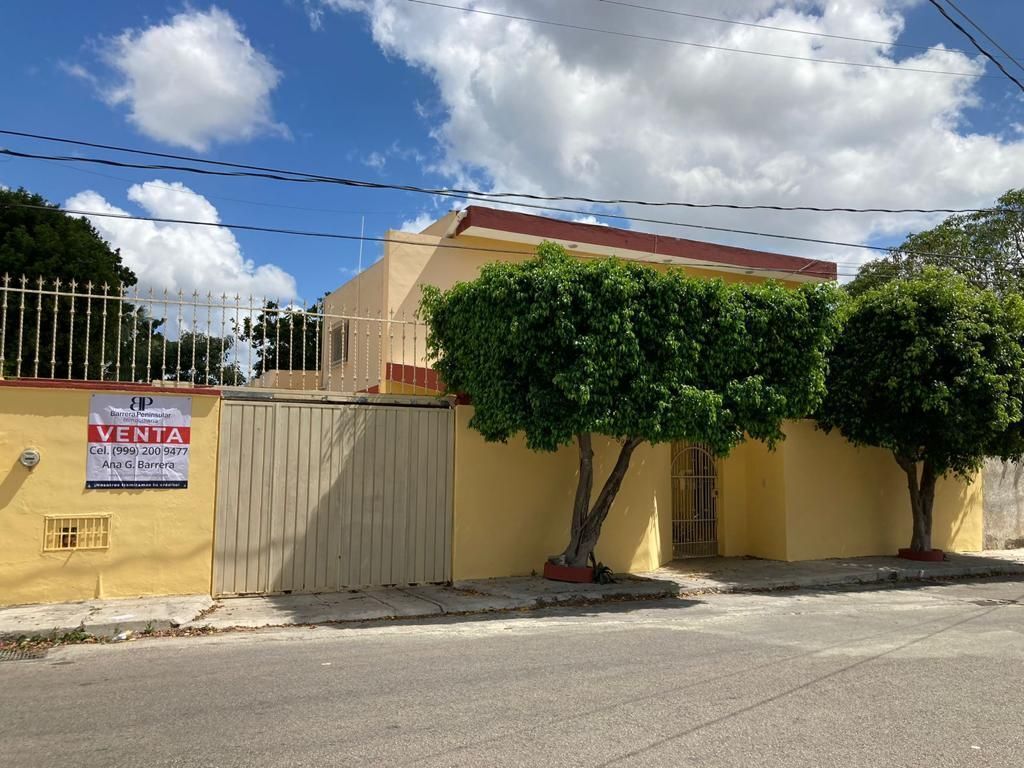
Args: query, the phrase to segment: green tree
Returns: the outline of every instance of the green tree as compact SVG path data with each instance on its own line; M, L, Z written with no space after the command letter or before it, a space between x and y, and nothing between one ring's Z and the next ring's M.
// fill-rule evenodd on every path
M932 229L911 235L899 246L891 250L886 257L865 264L847 288L851 295L857 296L897 278L911 278L919 275L929 266L946 267L962 275L975 286L992 289L1000 295L1024 291L1024 189L1013 189L1002 195L991 209L974 213L953 215Z
M39 375L67 376L70 358L71 378L83 378L88 372L85 365L86 357L93 363L92 374L98 377L100 360L114 360L116 353L115 318L111 314L108 338L101 338L100 318L104 303L100 297L106 284L109 297L118 295L121 287L134 285L137 277L122 262L119 252L112 249L86 219L69 217L39 195L20 190L0 190L0 288L5 284L14 289L39 289L41 279L44 290L52 291L60 280L60 291L86 293L91 282L96 299L76 298L74 304L76 327L72 326L72 300L65 296L57 298L49 294L30 293L24 295L25 309L21 308L22 293L9 291L4 328L8 329L0 355L5 361L0 375L13 375L18 368L19 330L23 372L36 370L34 355L38 345L40 352ZM97 321L86 338L84 320L90 307ZM122 316L129 319L133 308L127 307ZM113 311L113 302L107 302L108 310Z
M276 302L268 301L256 317L244 317L235 330L239 339L247 342L253 347L256 357L253 367L253 376L259 376L269 370L315 371L320 367L319 353L325 341L320 323L322 305L318 302L306 309L295 307L282 307Z
M520 264L502 263L485 266L477 279L445 290L425 289L422 307L428 326L428 348L449 391L469 394L476 409L471 424L489 441L505 441L521 431L532 450L551 451L576 441L579 452L579 475L567 548L551 562L585 567L638 444L680 440L706 442L722 455L748 436L773 443L782 438L782 419L801 417L814 410L824 393L825 357L833 323L836 292L830 285L790 291L777 284L746 286L691 279L676 271L666 273L613 259L581 261L549 242L538 248L538 258ZM592 437L595 433L619 440L619 455L595 502L591 503L594 479Z
M14 277L27 276L31 282L40 276L50 283L58 277L66 286L72 279L82 286L90 281L97 286L107 284L113 292L121 285L130 286L137 282L134 273L122 263L120 252L112 248L85 218L75 218L59 212L59 206L50 203L40 196L23 190L0 190L0 275L7 273ZM23 205L40 206L44 209L17 207Z
M219 337L196 331L183 331L178 339L166 337L162 328L163 320L155 320L152 338L140 337L137 343L136 359L139 368L149 372L142 377L147 381L156 380L187 382L202 386L231 386L246 384L246 375L233 353L235 341L234 336Z
M913 522L912 551L931 550L932 516L936 479L950 472L965 479L978 469L987 454L1015 460L1022 452L1020 424L1024 414L1024 299L1013 293L1003 299L949 271L926 267L917 278L893 280L852 300L830 359L827 393L818 420L825 430L836 428L855 445L877 446L890 451L907 478Z

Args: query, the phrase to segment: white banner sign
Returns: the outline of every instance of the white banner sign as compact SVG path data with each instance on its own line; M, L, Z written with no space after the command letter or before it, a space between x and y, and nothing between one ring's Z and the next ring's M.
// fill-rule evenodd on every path
M99 489L144 488L187 488L190 451L191 397L156 396L145 394L93 394L91 400L88 427L88 447L86 488Z

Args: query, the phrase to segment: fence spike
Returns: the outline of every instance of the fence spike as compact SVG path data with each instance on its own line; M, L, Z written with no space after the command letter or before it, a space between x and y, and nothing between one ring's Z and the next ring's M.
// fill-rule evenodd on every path
M120 282L118 292L119 297L118 305L117 328L115 346L115 380L120 382L122 336L123 316L123 312L125 300L125 284Z
M208 385L212 384L210 371L211 355L211 337L213 332L212 323L212 315L213 295L208 290L207 295L207 322L205 335L206 339L205 376L204 384ZM223 342L220 347L223 348Z
M221 293L221 331L220 335L221 343L221 353L219 361L219 368L218 383L224 386L224 363L226 355L226 348L227 344L226 339L226 316L225 312L228 298L226 293Z
M107 319L107 301L109 297L109 285L105 282L101 285L102 295L101 330L99 374L101 381L105 380L105 368L106 364L105 355L105 338Z
M91 280L86 283L86 320L84 350L83 369L83 379L88 381L89 344L91 328L92 292L93 285ZM69 379L71 376L70 357L69 359ZM69 349L69 357L71 353Z
M56 346L57 326L58 308L57 303L58 299L57 295L60 287L60 278L54 280L55 286L54 298L52 310L53 318L52 327L51 350L50 360L51 368L51 379L56 378Z
M322 329L324 328L326 307L324 298L323 298L311 308L316 311L314 318L314 352L315 368L314 372L316 389L320 390L324 389L324 385L322 369L323 362L321 356L321 345Z
M0 378L3 378L6 370L6 332L7 324L8 294L10 283L10 275L5 272L3 276L3 295L2 308L0 308Z
M265 376L269 359L269 352L270 348L267 324L268 320L270 303L267 297L264 295L261 306L260 321L262 328L260 342L259 359L258 363L260 371L256 378L260 382L259 386L266 386L267 381Z
M290 310L295 300L289 301L289 310L287 311L288 327L288 365L289 387L293 386L294 356L294 325L295 321L294 314Z
M235 318L234 323L236 327L232 340L232 348L234 359L234 364L232 365L233 373L233 381L235 386L238 386L239 382L238 381L239 367L237 351L234 348L237 337L237 327L240 310L240 296L236 292L235 299Z
M382 392L387 387L384 379L386 371L383 362L383 324L382 311L378 308L376 321L377 329L378 367L377 373L378 385L378 391Z
M307 345L307 302L303 300L301 313L302 331L301 335L302 343L302 349L300 355L300 365L301 377L300 388L304 390L307 386L306 381L306 356L308 348Z
M275 350L274 369L280 372L281 368L280 359L281 355L280 344L280 338L282 318L280 311L281 301L279 297L275 306Z
M148 323L147 361L146 378L146 382L149 383L152 377L152 353L154 320L154 314L153 310L155 305L154 292L152 287L150 287L148 293L149 304Z

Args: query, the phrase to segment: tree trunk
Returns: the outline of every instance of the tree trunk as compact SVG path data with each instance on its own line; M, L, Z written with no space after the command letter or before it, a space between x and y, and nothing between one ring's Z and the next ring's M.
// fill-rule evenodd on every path
M928 460L924 460L919 477L917 461L896 455L896 460L906 474L911 505L913 524L910 550L916 552L931 551L932 517L935 489L937 477L933 465Z
M549 559L552 563L573 567L586 567L600 535L601 529L628 468L632 454L641 441L637 438L629 438L622 445L618 458L593 507L580 516L580 512L588 508L593 478L592 452L589 434L577 436L580 449L580 481L577 487L569 545L562 553Z
M575 539L581 531L590 508L590 503L593 481L593 454L591 433L587 432L576 435L579 449L579 477L574 502L571 532L571 539Z

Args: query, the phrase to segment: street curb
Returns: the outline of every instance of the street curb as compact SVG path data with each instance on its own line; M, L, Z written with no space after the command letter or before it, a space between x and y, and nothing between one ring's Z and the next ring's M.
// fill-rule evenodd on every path
M177 607L171 606L170 612L164 607L154 615L148 615L131 605L120 606L116 604L90 608L87 603L79 604L81 608L49 625L39 624L13 630L8 629L0 630L0 641L11 641L20 637L59 636L79 631L99 640L109 640L124 632L135 635L158 631L174 630L202 618L215 604L211 597L190 595L175 598L179 601L186 600L190 604ZM122 616L116 611L131 611Z
M857 574L836 578L812 578L775 581L761 585L731 585L713 586L693 585L692 587L681 585L678 595L682 597L706 594L737 594L866 585L941 582L1000 576L1019 576L1024 578L1024 565L1013 563L1006 566L987 566L971 567L939 573L930 573L924 569Z

